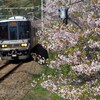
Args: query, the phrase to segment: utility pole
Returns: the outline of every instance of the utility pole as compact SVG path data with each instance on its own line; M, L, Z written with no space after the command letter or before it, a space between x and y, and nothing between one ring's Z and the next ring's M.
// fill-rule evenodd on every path
M33 9L32 14L32 21L34 21L34 0L32 0Z
M43 32L44 28L44 23L43 10L44 10L43 5L43 0L41 0L41 28Z

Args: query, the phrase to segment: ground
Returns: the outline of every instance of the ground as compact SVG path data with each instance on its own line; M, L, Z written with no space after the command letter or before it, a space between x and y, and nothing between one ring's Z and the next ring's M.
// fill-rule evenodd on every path
M38 74L41 73L42 69L42 66L41 66L35 62L34 61L31 61L23 63L23 65L19 67L16 71L9 76L3 81L0 83L0 100L23 100L23 99L28 93L31 89L32 87L31 85L32 77L34 74Z

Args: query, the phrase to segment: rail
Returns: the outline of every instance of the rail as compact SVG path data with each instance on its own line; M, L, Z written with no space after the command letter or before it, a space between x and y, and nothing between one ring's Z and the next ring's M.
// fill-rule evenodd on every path
M8 63L0 67L0 83L4 80L11 74L20 66L22 65L22 62L20 62L17 64Z

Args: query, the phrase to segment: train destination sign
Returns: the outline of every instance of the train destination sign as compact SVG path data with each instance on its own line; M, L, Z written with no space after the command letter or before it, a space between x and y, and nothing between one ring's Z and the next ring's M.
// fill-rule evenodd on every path
M14 21L8 23L11 25L15 25L18 24Z

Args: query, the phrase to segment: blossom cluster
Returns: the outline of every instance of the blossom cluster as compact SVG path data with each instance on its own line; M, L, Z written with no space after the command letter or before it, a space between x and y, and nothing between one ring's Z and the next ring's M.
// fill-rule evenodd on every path
M86 1L86 0L84 2L80 2L79 1L81 0L73 0L75 1L70 0L66 1L62 0L53 0L53 2L52 4L50 0L46 1L46 6L45 8L48 13L44 16L46 17L47 16L52 17L52 15L47 14L50 13L55 14L59 6L64 5L71 4L69 3L74 3L76 4L72 5L69 9L69 11L70 17L71 17L79 22L80 26L82 24L84 31L82 30L73 23L68 22L70 23L67 25L62 24L56 21L53 22L53 24L51 24L51 27L45 26L44 28L44 32L39 32L38 34L40 37L40 43L49 51L47 52L54 51L58 52L58 56L53 61L49 61L49 62L48 66L51 68L57 68L59 69L62 64L68 64L72 66L81 66L85 64L85 66L91 66L90 69L91 71L93 66L92 66L88 63L90 62L87 56L88 56L89 53L90 55L90 51L87 51L83 52L85 47L86 49L88 44L90 49L97 48L99 49L96 55L96 53L95 52L97 62L99 61L100 57L99 50L100 52L100 42L95 40L95 41L91 39L90 35L91 36L99 36L100 31L99 28L99 21L100 19L97 17L99 13L98 14L98 4L99 0L96 1L98 2L95 2L95 8L94 6L94 2L90 1ZM72 50L68 51L69 47L70 49L71 47L75 47L77 48L76 50ZM85 41L83 41L86 37L90 38L87 42L86 40L87 43L84 44ZM78 45L80 41L80 37L84 37L81 39L82 43L81 43L78 48L77 45ZM99 69L99 65L97 64L98 65L93 65L96 66L98 70ZM92 25L97 22L98 22L98 25ZM87 9L88 6L90 8L94 10ZM97 13L96 14L94 9L96 9L97 11ZM94 63L93 58L91 62L92 63ZM75 3L76 1L80 3L76 3ZM88 73L89 69L87 72ZM94 15L95 13L95 17ZM81 51L80 49L81 47ZM67 54L67 58L66 56ZM89 4L91 5L88 5ZM72 10L73 9L75 10ZM83 12L80 12L81 11ZM88 54L85 54L86 53Z
M95 74L96 72L100 72L100 62L95 61L91 63L91 65L86 64L82 64L74 66L72 66L72 70L73 70L79 74L79 75L83 73L85 73L87 75ZM84 77L84 76L83 75L83 77Z
M45 88L50 91L55 92L57 89L57 87L52 80L48 80L46 81L45 81L42 83L41 84L42 87Z
M91 41L88 41L89 47L92 48L96 48L100 49L100 42L99 41L97 42L93 42L93 40L89 40Z
M40 41L44 47L46 47L48 51L50 50L59 51L63 50L63 49L67 47L65 46L75 46L73 45L77 44L78 38L80 35L78 31L78 33L70 32L70 31L72 27L65 28L67 27L63 26L63 24L58 25L60 24L59 23L55 26L54 24L52 28L53 29L48 29L48 28L43 32L41 37L40 36ZM39 36L41 34L39 31ZM44 38L41 38L42 36Z
M84 1L85 2L80 2L78 1L83 1L83 0L50 0L46 0L46 6L44 9L46 12L44 26L44 32L38 31L38 36L40 37L39 41L42 45L44 47L48 50L48 53L54 52L57 54L56 55L53 59L49 59L46 63L49 68L53 69L57 69L58 72L59 70L59 75L55 75L55 76L50 75L46 76L44 73L40 79L43 81L40 83L42 87L52 92L57 93L57 94L65 99L76 100L80 100L84 98L86 99L95 100L95 96L100 95L100 85L97 81L99 75L100 78L100 29L100 18L98 17L100 13L99 12L99 8L100 4L99 0L84 0ZM57 20L58 13L57 11L60 5L61 7L62 5L69 6L69 15L70 19L67 25L64 24L60 21L55 20L55 17ZM71 69L70 76L74 74L79 77L75 79L69 78L61 72L62 66L63 65L70 65ZM92 76L96 76L94 80L91 80ZM44 61L45 60L40 60L40 63ZM85 80L85 84L81 82ZM77 87L73 85L78 85L76 84L80 85ZM81 79L80 76L83 77ZM80 3L74 3L76 2ZM50 20L54 19L53 20L53 21Z
M80 100L84 97L85 100L88 96L88 99L94 100L95 99L94 97L100 94L100 87L96 80L89 81L82 85L81 84L80 86L81 82L80 80L69 80L66 78L67 79L63 79L61 76L56 79L57 78L49 75L47 76L43 76L47 79L45 81L41 82L41 86L49 91L53 93L56 93L63 98L66 99ZM72 84L74 83L75 83L79 85L78 87L74 87L73 85L71 85ZM56 80L57 81L54 81L54 77ZM69 83L68 82L72 83L70 85Z

